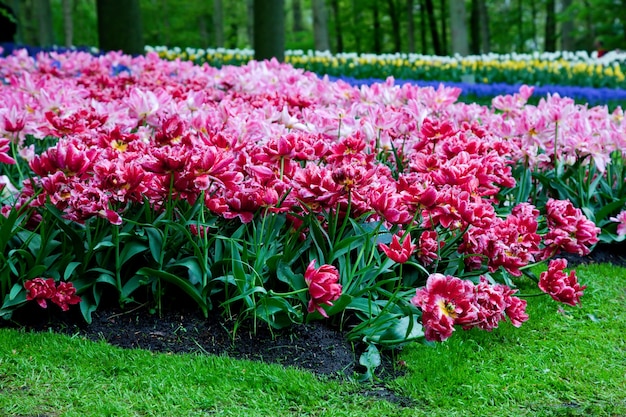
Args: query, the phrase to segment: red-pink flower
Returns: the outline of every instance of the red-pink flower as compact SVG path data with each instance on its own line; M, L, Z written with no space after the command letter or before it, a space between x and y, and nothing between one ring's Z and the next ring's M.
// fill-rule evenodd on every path
M51 298L51 301L60 307L64 311L69 310L69 305L77 304L81 302L81 298L76 295L76 289L71 282L59 282L59 283L54 294Z
M463 328L477 327L484 330L490 331L498 326L500 321L504 321L507 316L515 327L520 327L522 323L528 320L528 316L525 311L527 302L512 295L518 291L502 284L491 285L485 277L481 277L480 283L475 287L476 293L476 301L478 308L477 321Z
M309 290L311 297L308 304L308 313L317 311L323 316L328 318L327 314L321 306L323 304L333 306L332 302L338 299L341 295L342 287L338 282L339 278L339 274L336 268L331 265L325 264L316 269L315 266L316 261L312 260L308 266L305 273L304 278Z
M379 243L379 247L389 258L398 263L403 263L407 262L410 257L416 249L416 245L412 243L410 235L402 240L405 232L401 230L399 233L393 236L390 245Z
M555 300L570 305L574 306L580 303L580 299L586 286L579 285L575 271L570 271L569 275L564 271L567 266L567 259L555 259L550 261L547 271L541 273L538 286L543 291L549 295Z
M600 230L593 222L586 218L581 210L574 207L572 203L568 200L561 200L549 199L546 205L546 217L549 230L544 238L545 250L544 259L550 258L562 250L582 256L589 254L591 246L595 245L598 241L598 237Z
M55 285L54 279L50 278L46 279L42 278L35 278L25 282L24 286L27 291L26 299L29 301L34 300L43 308L47 308L47 300L49 300L53 297L56 290Z
M448 275L448 276L437 273L430 275L424 288L418 289L410 302L422 310L422 322L426 339L432 341L442 341L450 337L454 329L454 325L469 325L477 320L478 307L476 303L475 286L472 282Z
M5 138L0 138L0 163L9 164L14 164L16 163L14 159L10 156L9 157L10 146L9 148L10 140Z
M61 282L55 286L55 281L51 278L46 279L42 278L35 278L25 282L24 286L27 291L26 300L35 300L43 308L47 308L47 300L51 301L65 311L69 310L69 305L77 304L81 301L80 297L76 295L76 290L71 282Z
M423 265L430 265L438 258L439 254L439 250L445 245L445 241L438 241L438 235L437 231L431 230L427 230L420 235L417 256L420 261Z

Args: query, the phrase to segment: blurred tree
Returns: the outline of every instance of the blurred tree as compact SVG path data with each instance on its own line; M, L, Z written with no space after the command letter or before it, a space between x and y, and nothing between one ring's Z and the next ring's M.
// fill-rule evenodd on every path
M382 53L382 37L381 30L380 15L378 5L378 0L373 0L372 10L373 18L373 51L376 55Z
M71 47L73 44L73 15L72 11L73 9L72 0L62 0L63 21L64 33L64 45L67 47Z
M440 55L448 55L447 36L447 27L448 29L447 20L447 16L448 14L446 10L446 0L441 0L440 3L439 13L441 28L441 37L440 35L441 48ZM464 0L455 0L458 1L466 1Z
M561 0L561 13L557 16L557 20L561 21L561 49L564 50L571 51L575 49L574 39L573 36L575 28L574 20L572 16L570 11L570 7L572 3L572 0Z
M224 47L225 42L224 37L224 17L222 0L213 0L213 25L215 33L215 47Z
M335 52L340 53L344 51L343 37L342 24L342 20L340 11L339 0L330 0L334 26L335 40Z
M313 16L314 47L317 51L330 51L330 46L328 30L328 12L326 7L325 0L312 0Z
M254 0L254 40L255 60L262 60L275 58L279 61L284 61L285 35L284 0Z
M407 31L408 53L415 53L415 35L414 0L406 0L407 25Z
M443 55L443 49L440 42L439 33L437 27L437 22L435 16L434 6L432 0L424 0L424 4L428 18L429 25L430 29L431 39L434 50L434 55Z
M120 50L128 54L142 54L144 50L142 27L141 12L139 0L96 0L98 24L99 48L105 51Z
M467 24L466 25L467 16L465 2L463 1L452 1L449 8L450 18L450 27L452 51L453 54L459 54L464 56L469 54L469 46Z
M35 26L37 29L37 38L39 46L52 46L54 43L54 37L52 19L52 12L50 0L33 0L32 6L34 14Z
M301 32L305 30L304 23L303 19L302 4L301 0L292 0L292 31L296 33Z
M401 34L400 13L399 8L396 4L395 0L387 0L388 10L391 26L393 45L393 52L402 52Z
M550 52L556 51L557 38L556 21L555 0L546 0L546 12L545 35L545 43L544 50Z

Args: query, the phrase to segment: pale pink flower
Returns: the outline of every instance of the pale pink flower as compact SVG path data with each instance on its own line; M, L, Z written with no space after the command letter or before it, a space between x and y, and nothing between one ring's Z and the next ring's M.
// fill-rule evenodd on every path
M613 222L617 222L618 223L616 232L619 237L621 237L626 235L626 209L613 218L612 216L609 220Z

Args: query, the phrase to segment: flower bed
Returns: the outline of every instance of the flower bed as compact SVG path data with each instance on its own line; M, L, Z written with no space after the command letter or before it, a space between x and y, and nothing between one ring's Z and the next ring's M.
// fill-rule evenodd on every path
M133 58L116 53L96 56L81 52L41 54L35 60L25 52L1 59L0 123L4 205L1 220L0 315L6 318L26 303L67 307L78 304L87 322L103 298L115 298L125 307L148 301L158 309L165 298L180 293L205 313L215 308L239 320L263 320L277 329L298 322L327 318L343 324L349 338L390 347L413 340L445 340L458 327L490 330L506 319L517 327L528 319L523 298L514 288L516 279L536 279L540 289L558 301L578 305L584 289L563 260L554 259L561 251L585 255L601 236L605 242L623 239L620 210L624 207L624 176L620 169L626 139L621 111L575 105L572 100L552 95L535 107L525 104L533 89L524 86L514 95L496 97L491 108L457 102L459 89L395 85L393 81L357 88L343 82L331 82L278 62L251 62L243 66L216 68L160 59L155 53ZM549 269L536 278L529 267L549 261Z
M314 51L290 50L285 52L285 61L296 67L321 74L362 79L372 78L379 79L392 76L398 79L443 82L462 82L466 76L481 84L506 84L511 85L526 84L539 86L557 85L617 89L625 88L626 54L614 51L598 59L584 51L523 54L490 54L465 56L437 56L417 54L397 53L393 54L345 53L333 54L327 51ZM213 66L230 65L241 65L253 59L254 51L250 49L218 49L172 48L158 46L145 48L149 52L157 52L163 58L173 60L177 59L190 60L198 64L206 62Z

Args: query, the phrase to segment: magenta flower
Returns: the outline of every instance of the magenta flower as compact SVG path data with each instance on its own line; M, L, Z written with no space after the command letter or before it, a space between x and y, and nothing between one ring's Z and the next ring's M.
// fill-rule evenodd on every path
M9 164L15 164L16 162L9 154L10 146L9 148L10 140L5 138L0 138L0 163Z
M379 247L389 258L398 263L403 263L407 262L410 257L416 249L416 245L413 244L409 234L401 243L400 241L404 235L405 231L401 231L392 237L392 240L389 246L379 242Z
M54 279L50 278L46 279L42 278L35 278L25 282L24 286L27 291L26 299L29 301L34 300L43 308L47 308L47 300L50 300L54 295L56 290L55 285Z
M555 300L570 305L574 306L580 303L580 299L586 286L580 286L576 276L575 271L570 271L569 275L564 271L567 266L567 259L555 259L550 261L547 271L541 273L538 286L543 291L549 295Z
M478 310L476 302L475 287L472 282L454 277L436 273L430 275L424 288L418 289L410 302L422 310L422 322L426 339L432 341L443 341L450 337L454 330L454 325L470 325L476 322Z
M419 241L419 246L417 256L420 261L423 265L429 265L433 263L439 256L438 251L446 244L443 240L439 242L438 239L438 235L437 231L432 230L428 230L423 232L420 236Z
M77 304L81 302L81 298L76 295L76 289L71 282L59 282L59 283L54 294L51 298L51 301L60 307L64 311L69 310L69 305Z
M546 217L549 230L544 239L544 243L546 247L545 252L544 259L550 258L562 250L569 253L573 253L583 256L590 253L590 248L598 242L598 236L601 230L594 223L586 218L581 210L574 207L572 203L568 200L561 200L549 199L546 205Z
M478 309L477 318L476 322L463 328L477 327L484 330L490 331L498 327L499 323L507 317L515 327L520 327L522 323L528 320L528 316L525 311L527 302L512 295L518 292L505 285L501 284L491 285L485 277L481 277L480 283L475 287L476 293L476 301Z
M316 269L315 266L316 261L312 260L308 266L305 273L304 278L309 290L311 297L308 304L308 312L311 313L317 311L323 316L328 318L327 314L321 306L323 304L333 306L332 302L338 299L341 295L342 287L338 282L339 278L339 274L336 268L331 265L325 264Z
M35 300L43 308L47 308L47 301L51 301L65 311L69 310L69 305L77 304L81 302L81 298L76 295L76 290L71 282L60 282L56 287L54 279L35 278L25 282L24 286L27 291L26 300Z

